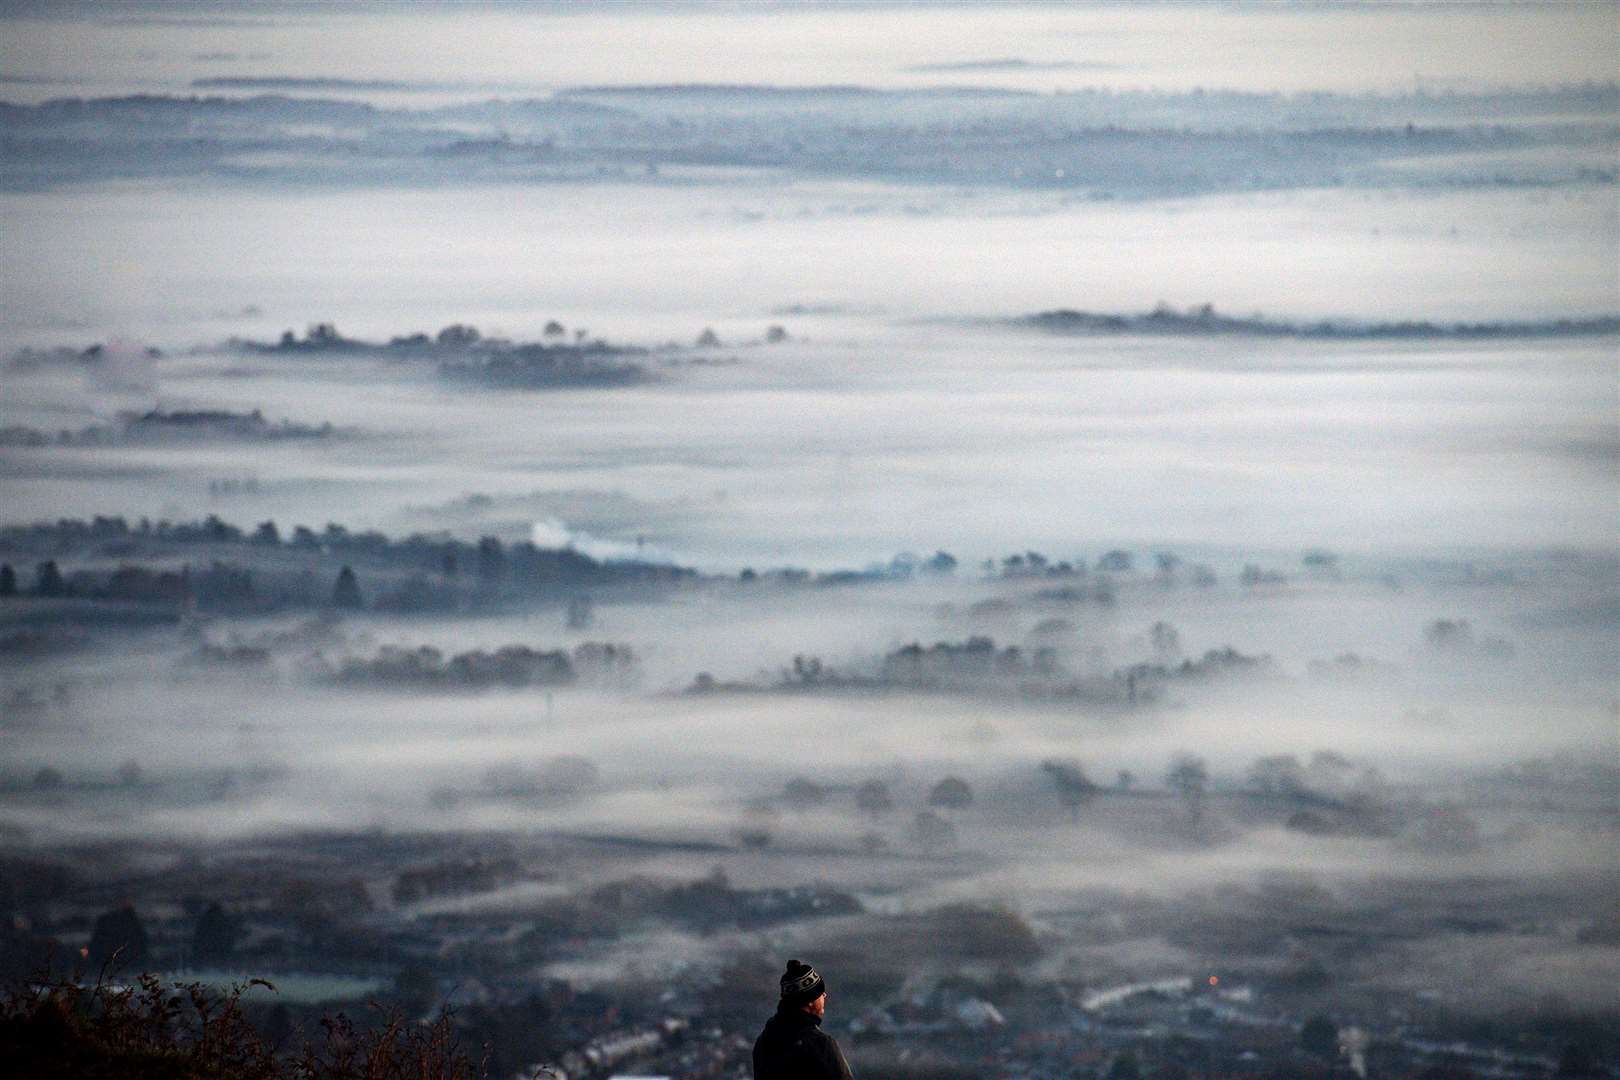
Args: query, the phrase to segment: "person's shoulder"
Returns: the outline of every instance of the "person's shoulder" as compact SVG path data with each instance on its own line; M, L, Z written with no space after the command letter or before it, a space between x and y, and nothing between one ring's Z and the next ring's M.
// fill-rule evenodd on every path
M808 1048L813 1048L819 1053L825 1055L835 1055L841 1053L838 1042L831 1034L819 1027L808 1027L802 1037L803 1044Z
M847 1078L850 1074L846 1060L836 1039L830 1034L818 1027L809 1030L803 1044L812 1056L820 1062L825 1075L830 1077Z

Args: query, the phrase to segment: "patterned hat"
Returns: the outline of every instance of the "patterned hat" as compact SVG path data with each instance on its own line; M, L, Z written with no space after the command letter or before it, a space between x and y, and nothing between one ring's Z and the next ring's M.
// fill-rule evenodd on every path
M826 988L823 979L813 967L796 959L790 959L780 980L781 1000L783 1004L802 1006L813 1001L824 993Z

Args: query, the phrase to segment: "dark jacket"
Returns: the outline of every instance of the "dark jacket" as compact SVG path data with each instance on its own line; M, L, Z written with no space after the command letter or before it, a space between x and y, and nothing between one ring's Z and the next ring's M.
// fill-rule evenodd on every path
M767 1022L753 1048L753 1073L755 1080L853 1080L850 1069L836 1041L820 1029L820 1018L795 1007L781 1007Z

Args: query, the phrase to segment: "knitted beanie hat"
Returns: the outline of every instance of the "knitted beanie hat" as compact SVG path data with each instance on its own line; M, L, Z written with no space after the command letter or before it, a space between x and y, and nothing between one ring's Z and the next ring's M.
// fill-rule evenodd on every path
M825 984L821 976L809 965L797 959L790 959L780 980L781 1000L783 1005L802 1006L813 1001L825 992Z

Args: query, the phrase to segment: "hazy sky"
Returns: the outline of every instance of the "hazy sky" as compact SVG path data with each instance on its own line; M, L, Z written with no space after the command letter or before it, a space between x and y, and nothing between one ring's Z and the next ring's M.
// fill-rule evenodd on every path
M191 79L248 74L424 82L526 94L564 85L690 82L904 86L967 84L1051 90L1090 87L1181 89L1436 91L1613 80L1620 51L1620 13L1609 3L1344 5L1185 4L1167 5L866 5L750 4L122 5L106 6L13 4L0 54L5 77L53 81L8 85L6 98L36 98L65 92L181 91Z

